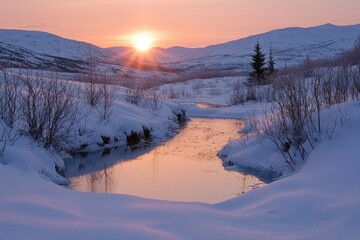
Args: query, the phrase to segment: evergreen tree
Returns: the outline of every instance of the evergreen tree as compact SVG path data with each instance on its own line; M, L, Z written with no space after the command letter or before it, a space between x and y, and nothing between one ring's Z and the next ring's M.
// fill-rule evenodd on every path
M270 47L269 54L268 67L268 71L269 75L272 75L275 71L275 61L273 57L273 53L271 45Z
M252 71L250 75L253 83L254 81L258 84L261 84L264 79L265 67L265 54L262 53L261 48L261 47L258 41L257 42L254 48L254 53L252 56L252 63L251 61Z

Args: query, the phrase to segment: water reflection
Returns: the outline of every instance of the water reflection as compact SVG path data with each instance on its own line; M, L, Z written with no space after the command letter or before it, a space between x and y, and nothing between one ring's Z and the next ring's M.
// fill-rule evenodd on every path
M237 132L242 126L242 122L233 120L221 119L206 119L196 118L189 122L185 128L177 135L163 144L144 149L133 151L129 149L117 149L101 157L101 153L91 154L85 157L79 157L66 162L67 169L66 173L72 182L70 188L81 191L94 192L122 193L149 198L182 201L195 201L213 203L220 202L234 197L264 184L259 180L252 176L224 170L221 161L216 155L220 148L232 139L240 137Z
M196 103L196 106L200 108L219 108L224 107L223 105L219 105L207 103L198 102L200 103Z

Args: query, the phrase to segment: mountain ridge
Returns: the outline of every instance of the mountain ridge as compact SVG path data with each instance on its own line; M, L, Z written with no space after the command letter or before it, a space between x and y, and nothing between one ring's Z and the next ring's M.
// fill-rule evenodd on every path
M288 64L296 64L308 57L318 59L336 56L353 47L355 41L360 35L360 24L341 26L328 23L317 26L311 27L292 27L277 29L222 43L199 48L189 48L178 46L167 48L154 48L146 55L132 59L134 55L141 55L133 49L128 47L118 47L102 48L86 42L64 38L48 32L13 29L0 29L0 61L10 63L14 66L19 67L29 64L33 67L40 68L55 67L55 70L81 72L86 68L86 64L91 57L106 65L116 65L118 70L125 66L127 62L136 61L156 66L160 64L173 69L232 70L241 71L249 69L249 64L254 45L258 40L263 48L264 53L267 53L271 45L278 67ZM132 63L127 66L135 67L141 65ZM161 69L149 67L148 69ZM56 64L61 65L56 68Z

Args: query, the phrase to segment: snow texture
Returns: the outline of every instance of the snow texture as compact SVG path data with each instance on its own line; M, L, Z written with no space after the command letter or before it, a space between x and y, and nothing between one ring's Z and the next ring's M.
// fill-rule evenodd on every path
M352 112L347 123L338 128L332 140L322 142L310 155L306 163L298 173L287 177L228 201L213 205L201 203L186 203L144 199L132 196L76 192L55 184L48 179L58 183L65 182L54 171L55 153L46 152L30 141L23 139L13 146L6 149L0 165L0 226L2 238L7 239L240 239L357 239L360 235L360 190L357 184L360 180L358 172L360 151L358 143L360 128L360 102L348 102L340 106L342 111ZM188 107L192 110L192 115L208 114L208 118L222 115L226 117L233 116L246 117L245 111L237 113L244 105L230 108L215 108L205 111L189 103ZM267 152L258 148L244 154L248 157L266 156ZM177 102L195 100L196 96L173 100ZM150 118L139 118L140 124L151 124ZM221 84L232 79L209 80L208 84L215 81ZM247 108L256 108L256 103L248 103ZM208 103L214 97L208 94ZM232 154L242 155L234 150ZM205 101L206 94L200 96ZM333 114L341 113L333 110Z

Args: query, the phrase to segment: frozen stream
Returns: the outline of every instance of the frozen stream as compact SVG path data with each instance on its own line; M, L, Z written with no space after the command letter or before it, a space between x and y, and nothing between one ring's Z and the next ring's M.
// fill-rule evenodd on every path
M215 155L229 140L241 137L237 132L243 126L241 121L225 119L215 119L193 118L181 132L171 139L160 145L134 151L121 149L113 150L108 154L104 155L100 153L90 154L85 157L79 157L66 161L66 175L71 181L70 188L75 190L89 192L102 192L127 194L147 198L168 200L215 203L230 199L264 184L255 177L237 172L224 170L221 160Z

